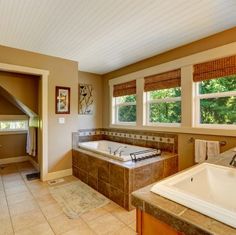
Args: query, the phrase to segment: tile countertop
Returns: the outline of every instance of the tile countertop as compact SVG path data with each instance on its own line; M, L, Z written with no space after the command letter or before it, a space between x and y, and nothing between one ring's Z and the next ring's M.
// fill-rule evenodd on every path
M217 235L236 235L236 229L207 216L174 202L156 194L149 191L154 184L145 187L132 193L132 205L151 215L171 226L178 231L185 233L187 235L208 235L212 234ZM218 157L211 159L207 160L206 162L225 166L229 166L229 163L235 153L232 149L223 153Z
M102 153L96 153L92 151L82 149L82 148L77 147L73 147L73 150L81 152L92 156L109 162L123 167L131 169L140 167L146 165L152 164L152 163L165 160L173 157L177 157L178 155L175 153L165 152L163 151L160 156L147 159L135 162L130 160L131 161L121 161L111 158L102 155Z

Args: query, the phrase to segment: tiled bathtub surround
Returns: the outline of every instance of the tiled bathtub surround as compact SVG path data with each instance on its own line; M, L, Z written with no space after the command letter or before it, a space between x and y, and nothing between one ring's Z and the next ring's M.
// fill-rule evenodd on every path
M173 152L177 153L178 140L178 136L174 134L166 134L157 132L147 131L126 130L122 129L84 129L77 132L73 134L73 147L78 146L78 142L83 142L88 141L99 140L103 139L108 140L134 145L145 147L157 148L166 151Z
M172 153L162 153L162 157L158 157L144 160L136 163L132 162L120 162L101 155L95 156L87 150L86 152L78 148L73 148L73 175L118 204L128 210L132 209L130 198L131 193L136 190L170 175L177 172L178 166L178 162L177 155Z

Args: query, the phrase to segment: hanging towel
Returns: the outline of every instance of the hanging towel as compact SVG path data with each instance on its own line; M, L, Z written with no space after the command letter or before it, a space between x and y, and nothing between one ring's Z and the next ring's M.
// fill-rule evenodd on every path
M218 156L220 153L220 146L219 141L207 141L207 157L210 158Z
M26 152L31 156L36 156L36 146L37 142L36 137L36 128L34 127L29 127L27 135L27 141Z
M207 154L207 141L203 140L195 139L195 163L200 163L206 160Z

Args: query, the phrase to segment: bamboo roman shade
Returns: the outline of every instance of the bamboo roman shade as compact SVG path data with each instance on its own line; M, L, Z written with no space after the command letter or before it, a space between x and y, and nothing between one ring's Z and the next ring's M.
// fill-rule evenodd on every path
M146 77L145 78L144 91L146 92L156 90L172 88L181 86L181 69L176 69L178 70L175 70L159 74Z
M132 81L120 84L114 85L113 90L113 97L117 97L121 96L130 95L136 94L136 80L134 80Z
M194 69L193 78L194 82L197 82L211 79L216 78L227 76L231 75L236 74L236 56L229 56L231 57L227 57L211 61L194 65Z

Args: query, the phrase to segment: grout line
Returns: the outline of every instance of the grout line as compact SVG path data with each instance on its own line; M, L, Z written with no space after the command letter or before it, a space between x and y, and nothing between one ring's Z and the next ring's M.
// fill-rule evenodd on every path
M12 217L10 211L8 202L6 193L5 186L3 182L2 174L0 174L1 178L0 176L1 180L1 182L3 186L3 192L4 190L5 199L7 204L8 214L9 212L10 221L13 233L15 233L15 231L13 225Z
M27 183L27 179L24 178L22 172L19 172L27 188L35 201L40 211L48 224L54 234L56 235L55 231L54 230L49 222L47 218L44 214L36 198L32 192L30 188Z

